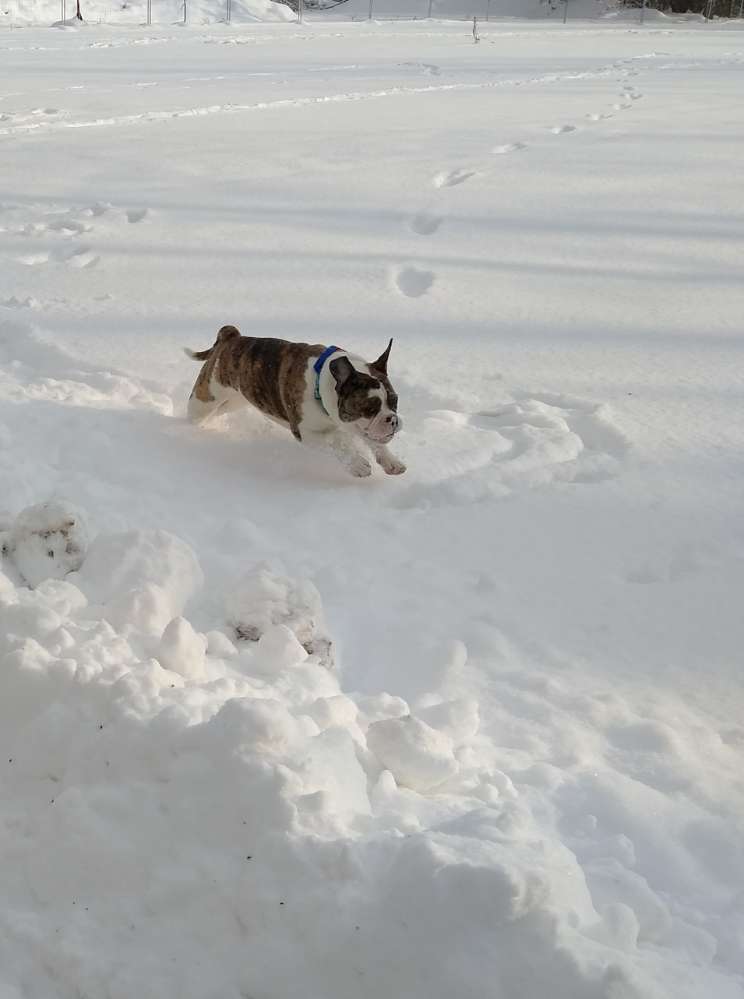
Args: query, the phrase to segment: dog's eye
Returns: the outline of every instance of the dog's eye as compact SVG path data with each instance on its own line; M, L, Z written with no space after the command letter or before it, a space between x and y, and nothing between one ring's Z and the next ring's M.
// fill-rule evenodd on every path
M363 415L368 418L372 418L377 415L381 407L381 400L378 398L368 399L363 408Z

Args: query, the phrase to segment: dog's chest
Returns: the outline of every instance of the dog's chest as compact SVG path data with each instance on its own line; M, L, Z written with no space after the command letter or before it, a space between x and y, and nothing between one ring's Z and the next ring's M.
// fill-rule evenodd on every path
M314 432L321 432L331 430L337 423L326 409L322 399L317 398L321 391L326 400L327 405L330 401L328 387L323 379L324 371L319 378L314 367L316 358L310 358L305 368L302 401L302 417L300 425L301 431Z

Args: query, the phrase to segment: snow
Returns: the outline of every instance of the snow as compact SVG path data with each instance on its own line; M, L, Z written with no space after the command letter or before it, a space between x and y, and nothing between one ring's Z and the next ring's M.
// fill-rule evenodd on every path
M462 22L344 24L327 14L296 23L140 28L141 9L127 26L0 31L0 850L0 994L17 999L339 999L362 998L740 999L744 994L744 895L741 654L744 541L742 526L741 156L742 25L658 17L640 31L635 15L562 25L559 19L481 23L478 47ZM228 321L248 332L335 344L374 358L394 336L390 369L405 425L399 445L406 475L358 481L249 411L198 429L185 423L185 403L197 370L181 348L203 349Z
M52 500L26 509L19 514L7 536L4 549L12 559L23 580L32 587L48 579L59 579L80 568L86 555L88 540L84 516L73 505L57 500Z

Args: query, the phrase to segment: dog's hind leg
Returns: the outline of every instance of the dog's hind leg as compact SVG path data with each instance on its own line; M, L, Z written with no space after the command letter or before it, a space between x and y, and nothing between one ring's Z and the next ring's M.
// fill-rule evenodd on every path
M187 419L194 424L203 425L212 417L225 410L228 404L226 400L220 400L213 398L207 402L200 399L193 393L188 401L187 408Z

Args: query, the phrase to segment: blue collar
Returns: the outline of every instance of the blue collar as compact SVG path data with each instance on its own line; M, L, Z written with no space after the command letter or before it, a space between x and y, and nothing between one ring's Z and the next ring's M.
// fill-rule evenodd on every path
M323 352L317 359L313 366L315 374L315 381L314 394L315 398L320 404L326 414L329 415L322 400L320 392L320 376L325 363L331 355L342 348L333 345L326 348Z

